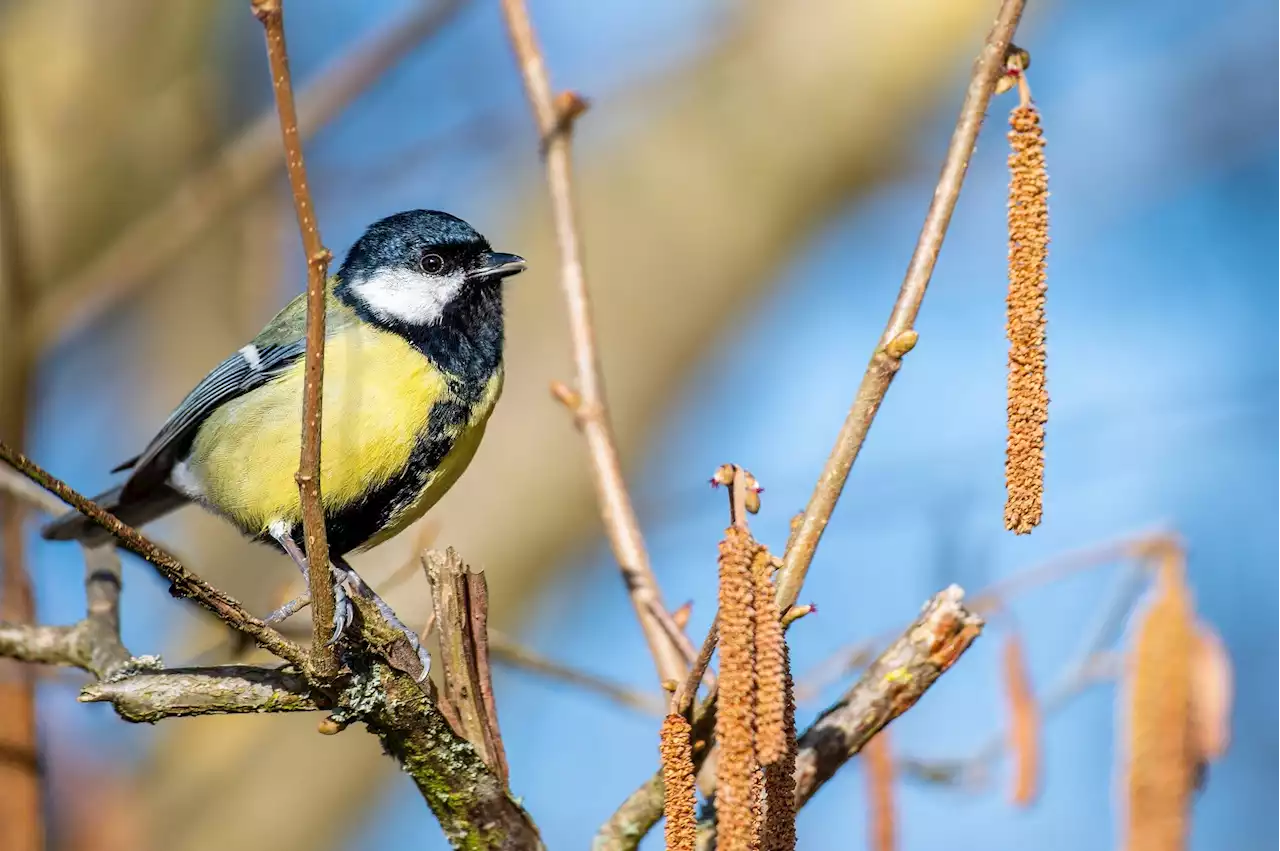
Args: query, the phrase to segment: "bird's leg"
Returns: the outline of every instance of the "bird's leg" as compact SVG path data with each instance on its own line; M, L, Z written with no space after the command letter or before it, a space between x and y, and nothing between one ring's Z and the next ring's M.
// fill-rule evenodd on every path
M354 619L354 608L344 584L349 575L355 574L348 568L344 571L335 564L330 566L334 579L335 608L334 613L334 632L327 644L333 645ZM307 558L283 524L274 525L268 530L271 536L293 560L303 575L304 580L309 586L309 567ZM268 623L286 618L301 608L300 597L268 616Z
M423 646L417 633L405 625L386 602L339 556L330 556L335 569L345 573L344 579L350 583L352 591L368 601L372 602L389 625L403 634L418 657L423 669L418 678L419 682L426 679L430 670L430 656Z
M304 593L292 599L265 617L264 622L268 624L272 624L284 621L299 611L306 606L310 604L310 594L307 592Z

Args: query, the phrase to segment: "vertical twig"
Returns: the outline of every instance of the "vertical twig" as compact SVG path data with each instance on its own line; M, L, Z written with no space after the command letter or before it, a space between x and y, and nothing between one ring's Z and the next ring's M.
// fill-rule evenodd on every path
M594 482L606 532L622 572L638 618L662 680L682 681L693 649L681 647L681 636L662 600L660 590L652 570L632 502L627 491L607 409L573 200L571 169L571 135L573 119L585 109L585 102L571 91L554 99L545 65L523 0L503 0L504 16L541 139L561 260L561 281L568 310L578 387L576 393L563 388L556 395L571 406L588 445Z
M487 582L483 573L473 573L468 570L463 573L467 592L468 632L472 646L472 662L471 669L477 691L477 699L481 708L484 727L485 743L491 756L490 766L505 786L509 784L509 768L499 728L495 697L493 693L488 634L488 605Z
M440 643L443 692L438 702L456 733L471 742L483 760L506 786L509 772L499 729L495 702L493 697L487 633L487 588L483 574L472 574L452 548L444 552L430 551L423 554L423 564L431 587L435 623Z
M299 135L284 32L282 0L251 0L252 9L264 28L272 80L286 156L286 163L308 269L305 383L302 416L302 444L297 481L299 488L311 596L313 633L311 650L319 676L334 676L337 672L336 658L325 642L334 621L334 593L320 488L323 366L325 335L326 281L330 253L323 245L314 212Z
M24 441L33 356L22 333L32 291L20 202L7 113L6 80L0 79L0 438L21 446ZM35 700L35 674L30 667L0 660L0 755L0 785L0 847L17 851L39 851L45 844ZM0 493L0 619L27 625L35 621L34 593L25 562L23 526L26 508L18 495Z
M795 602L819 542L882 401L906 353L913 348L919 336L912 328L933 273L995 83L1004 70L1006 52L1025 5L1025 0L1004 0L994 25L973 68L967 92L919 238L893 310L862 379L851 408L808 503L794 541L788 549L777 581L779 605L783 610Z

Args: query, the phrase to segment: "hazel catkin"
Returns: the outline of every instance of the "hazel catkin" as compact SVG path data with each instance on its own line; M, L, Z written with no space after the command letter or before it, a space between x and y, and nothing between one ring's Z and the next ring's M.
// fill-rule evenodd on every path
M730 526L720 546L719 571L719 595L720 663L718 707L715 734L720 747L716 765L716 805L718 848L722 851L751 851L758 838L756 790L753 780L757 770L753 716L755 684L754 659L754 588L752 564L761 549L746 530Z
M1010 114L1009 157L1007 336L1009 341L1007 399L1006 502L1004 517L1006 529L1024 535L1041 522L1043 509L1044 442L1048 411L1045 354L1046 323L1045 307L1048 236L1047 175L1043 150L1045 142L1038 113L1028 98Z
M665 841L667 851L694 851L696 843L696 797L690 723L682 714L672 713L665 717L661 730L660 753L664 784Z

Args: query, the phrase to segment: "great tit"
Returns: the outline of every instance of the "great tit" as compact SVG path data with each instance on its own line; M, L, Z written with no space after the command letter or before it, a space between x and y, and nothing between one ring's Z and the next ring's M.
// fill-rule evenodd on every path
M429 510L462 474L475 454L502 388L504 331L501 281L526 269L522 257L492 251L488 241L463 220L439 211L415 210L396 214L372 224L352 247L327 289L320 482L327 532L336 575L345 574L366 590L342 557L391 538ZM294 476L299 464L305 341L305 296L298 296L253 341L219 364L192 389L141 454L112 471L132 470L124 484L102 493L94 500L127 524L143 525L193 501L230 521L249 537L284 549L306 571L299 493ZM44 538L99 543L110 537L100 527L73 512L54 521L43 530ZM351 614L340 598L335 637Z

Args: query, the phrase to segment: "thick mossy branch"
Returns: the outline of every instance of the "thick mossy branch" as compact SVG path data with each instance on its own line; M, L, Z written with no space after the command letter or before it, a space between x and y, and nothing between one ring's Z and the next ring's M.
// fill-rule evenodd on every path
M416 655L406 652L407 643L403 634L386 623L370 600L354 597L360 616L362 642L344 657L353 672L350 686L339 698L341 708L335 713L340 721L363 720L417 786L454 848L475 851L534 851L544 848L535 824L471 744L454 731L432 699L430 680L417 681L418 670L405 671L387 658L416 659Z

